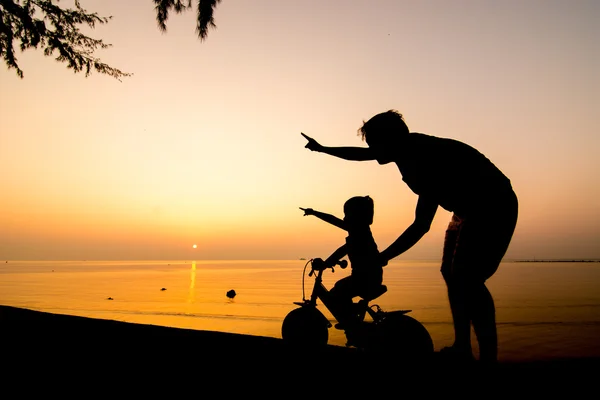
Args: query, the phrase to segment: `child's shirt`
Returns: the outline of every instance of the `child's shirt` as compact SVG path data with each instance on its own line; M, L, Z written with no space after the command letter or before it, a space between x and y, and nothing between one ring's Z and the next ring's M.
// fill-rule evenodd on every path
M370 230L370 228L362 231L350 233L346 238L346 244L349 258L352 270L352 275L366 276L371 277L382 277L382 266L378 265L378 258L379 252L377 246Z

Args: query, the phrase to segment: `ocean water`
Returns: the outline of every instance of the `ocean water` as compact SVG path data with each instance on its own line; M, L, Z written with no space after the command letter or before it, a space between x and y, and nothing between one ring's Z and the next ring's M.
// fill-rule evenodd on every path
M292 303L310 297L314 280L304 273L305 260L233 261L10 261L0 264L0 304L48 312L122 321L193 329L219 331L280 338L282 322L288 312L297 307ZM600 262L503 262L498 271L487 283L496 303L500 361L522 361L589 356L600 357ZM389 290L373 302L386 310L410 309L410 315L420 321L430 332L436 349L453 344L452 322L444 283L439 272L439 262L415 261L392 261L384 270L384 282ZM337 268L334 273L324 273L324 283L329 289L335 281L347 275L350 270ZM328 344L344 346L346 341L342 331L330 328ZM334 323L332 315L320 304L319 309ZM225 294L233 289L237 295L230 300ZM473 346L477 354L477 345L473 334Z

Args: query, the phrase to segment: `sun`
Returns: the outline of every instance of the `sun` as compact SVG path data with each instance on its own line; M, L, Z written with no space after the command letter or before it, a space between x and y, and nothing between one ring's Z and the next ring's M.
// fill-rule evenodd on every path
M195 249L197 248L197 245L195 244L194 243L192 247Z

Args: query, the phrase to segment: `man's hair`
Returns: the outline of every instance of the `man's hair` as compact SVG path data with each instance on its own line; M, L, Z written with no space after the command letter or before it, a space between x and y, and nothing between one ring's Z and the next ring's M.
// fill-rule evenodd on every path
M374 215L374 202L370 196L355 196L346 201L344 205L344 211L345 215L351 215L354 221L363 221L364 223L369 225L372 224Z
M357 131L364 141L368 134L374 132L396 132L400 134L410 133L409 129L402 115L397 111L392 109L374 116L367 121L363 121L363 125Z

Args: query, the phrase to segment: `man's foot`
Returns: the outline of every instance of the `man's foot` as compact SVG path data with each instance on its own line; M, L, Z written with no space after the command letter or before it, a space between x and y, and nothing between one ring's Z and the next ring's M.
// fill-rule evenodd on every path
M472 363L476 361L470 349L463 349L453 346L452 346L442 348L439 352L443 359L453 362L464 363Z

